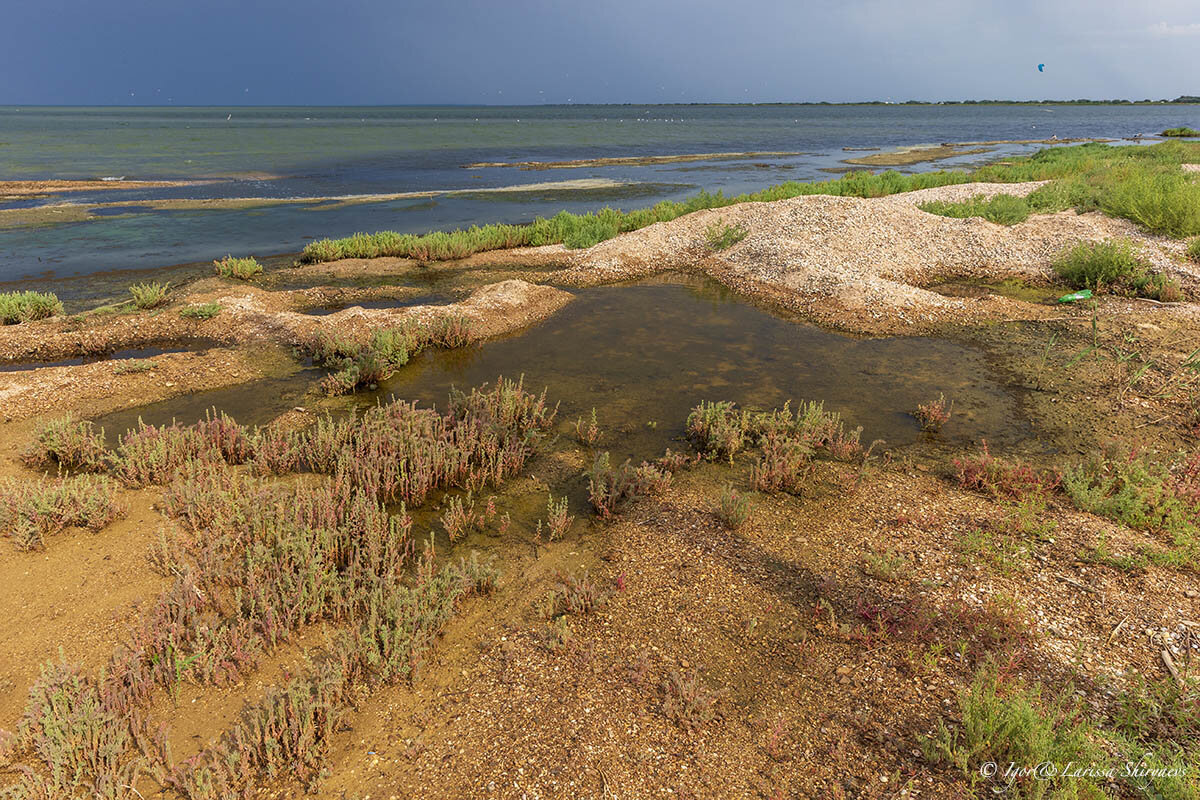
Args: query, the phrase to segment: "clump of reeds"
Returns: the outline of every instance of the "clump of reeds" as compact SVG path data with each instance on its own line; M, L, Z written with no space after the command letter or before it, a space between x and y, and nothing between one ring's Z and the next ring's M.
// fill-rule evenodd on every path
M979 455L954 459L960 485L964 488L983 492L999 498L1020 500L1030 495L1045 494L1054 490L1061 482L1061 475L1048 471L1038 471L1029 465L1019 461L1010 462L996 457L991 454L985 439Z
M461 497L450 497L447 502L447 509L441 518L442 524L452 542L472 532L482 529L486 521L495 516L495 509L494 502L489 502L484 508L477 511L475 507L475 501L472 492L468 491L465 500Z
M233 278L241 280L247 280L263 272L263 266L252 257L236 258L228 255L224 258L213 262L216 274L225 278Z
M600 589L590 578L586 572L581 576L571 573L558 572L556 586L550 598L550 614L552 618L568 614L579 615L590 613L604 606L611 597L611 592Z
M129 289L135 306L140 309L149 309L157 307L166 302L170 283L149 282L132 285Z
M751 412L739 410L731 402L701 402L691 413L687 421L687 433L703 454L710 458L732 458L736 452L747 447L761 445L770 437L776 447L789 446L789 442L810 453L822 452L838 460L851 460L861 456L860 429L847 431L838 413L825 411L822 402L801 403L798 413L793 413L789 404L771 412Z
M694 670L682 673L672 670L663 681L660 688L663 696L662 709L665 716L689 732L695 732L714 719L719 711L719 704L728 693L724 690L711 690L701 680Z
M812 457L814 451L806 442L770 431L761 442L761 456L751 471L751 484L755 490L766 492L786 492L794 494L801 493L809 481L813 472Z
M23 291L19 292L0 292L0 324L9 325L37 320L61 314L64 306L53 293L44 293L33 291Z
M21 460L28 466L39 469L56 466L69 470L80 470L98 472L107 469L110 463L110 455L106 448L104 430L96 429L93 423L69 415L47 421L37 432L32 442L22 451Z
M154 369L158 366L157 362L151 359L126 359L119 361L113 365L113 374L117 375L132 374L138 374L150 371Z
M953 403L947 401L944 394L939 394L939 398L918 405L913 414L923 431L932 432L939 432L951 418Z

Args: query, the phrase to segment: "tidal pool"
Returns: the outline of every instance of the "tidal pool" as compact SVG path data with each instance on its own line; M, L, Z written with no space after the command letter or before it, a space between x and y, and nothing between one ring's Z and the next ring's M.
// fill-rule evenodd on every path
M955 448L985 438L1000 447L1030 438L1032 430L1020 411L1018 393L1005 385L980 351L948 340L925 337L858 339L777 316L706 280L674 276L636 284L573 290L577 298L551 319L509 336L457 351L426 350L376 389L350 397L349 404L363 406L396 397L442 407L452 387L467 388L494 381L499 376L523 378L527 389L547 389L548 400L560 403L560 424L596 412L605 436L601 446L617 458L653 458L669 446L679 451L688 412L702 400L732 400L748 408L768 409L805 400L823 400L827 410L840 412L850 428L862 426L864 444L882 438L890 447L911 444L923 436L910 412L919 404L945 394L954 404L953 417L937 440ZM106 416L101 422L115 431L135 425L139 416L148 423L192 422L212 406L244 423L260 424L296 405L307 405L319 371L305 369L285 377L191 395Z

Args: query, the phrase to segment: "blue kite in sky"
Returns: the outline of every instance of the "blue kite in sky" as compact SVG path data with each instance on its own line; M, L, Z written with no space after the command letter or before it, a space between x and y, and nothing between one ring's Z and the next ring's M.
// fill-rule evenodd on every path
M1044 72L1044 68L1045 64L1044 63L1040 63L1036 66L1039 72Z

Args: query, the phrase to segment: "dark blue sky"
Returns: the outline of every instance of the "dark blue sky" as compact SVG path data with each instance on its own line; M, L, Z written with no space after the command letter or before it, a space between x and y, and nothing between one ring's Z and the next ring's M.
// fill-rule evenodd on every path
M503 0L481 1L276 0L6 0L0 32L0 104L343 104L775 101L995 98L1169 98L1200 92L1200 1L1193 0L987 0L856 0L812 2L749 0Z

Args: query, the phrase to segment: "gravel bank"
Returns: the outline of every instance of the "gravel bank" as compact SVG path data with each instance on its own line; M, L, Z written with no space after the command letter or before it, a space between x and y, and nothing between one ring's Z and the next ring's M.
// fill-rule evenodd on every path
M977 321L1015 311L1033 316L1052 310L998 297L977 299L946 297L924 288L952 278L996 282L1013 278L1035 283L1052 281L1051 260L1073 243L1119 237L1134 239L1150 262L1194 292L1200 285L1200 270L1182 259L1184 243L1145 234L1131 223L1099 214L1066 212L1034 216L1019 225L1001 226L979 218L953 219L922 212L917 205L934 200L959 201L977 195L1027 195L1043 184L1033 182L1012 184L961 184L872 199L817 195L766 203L749 203L699 212L622 235L570 256L574 265L564 274L568 283L597 284L645 276L662 270L699 269L740 290L772 299L830 324L870 332L885 332L949 321ZM746 227L748 234L740 243L715 253L706 245L705 230L716 222Z

